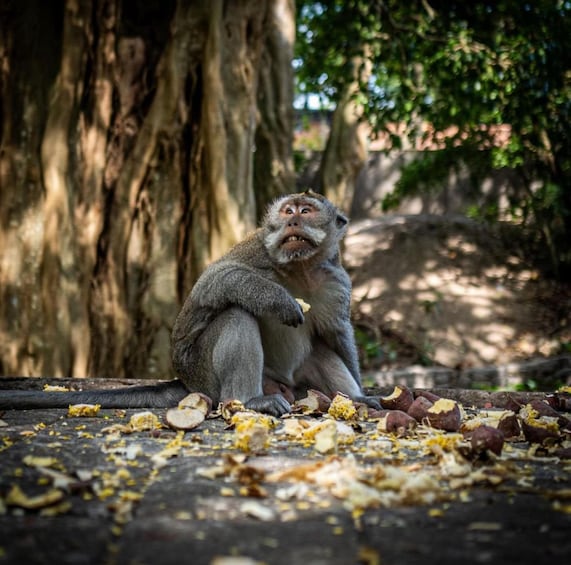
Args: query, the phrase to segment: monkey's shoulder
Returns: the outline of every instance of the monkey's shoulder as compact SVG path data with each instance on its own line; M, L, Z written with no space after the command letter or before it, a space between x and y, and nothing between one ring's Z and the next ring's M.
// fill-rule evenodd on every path
M262 231L260 228L248 235L241 241L232 247L218 262L231 261L245 264L253 268L266 269L271 269L273 265L268 253L264 245Z

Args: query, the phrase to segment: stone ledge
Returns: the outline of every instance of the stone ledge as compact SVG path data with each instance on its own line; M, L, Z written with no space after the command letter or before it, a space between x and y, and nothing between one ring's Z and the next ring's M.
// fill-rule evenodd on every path
M555 357L534 359L526 362L505 364L496 366L488 366L458 370L442 367L434 367L412 366L407 368L365 373L364 377L372 378L380 388L399 384L405 385L411 388L461 388L465 389L484 388L512 388L527 381L534 380L537 384L539 389L550 390L553 382L559 381L565 383L571 382L571 355L561 355Z

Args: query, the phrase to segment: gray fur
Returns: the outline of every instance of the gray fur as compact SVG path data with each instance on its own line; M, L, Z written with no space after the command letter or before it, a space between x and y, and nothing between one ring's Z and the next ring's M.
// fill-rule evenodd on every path
M119 389L54 392L14 390L0 390L0 410L15 409L68 408L69 405L85 403L92 404L99 404L106 408L128 408L161 407L175 406L188 392L185 386L179 381L172 381L155 385L127 387Z
M282 198L269 208L262 228L204 271L185 303L172 331L173 363L179 377L189 389L199 390L211 396L215 402L229 398L237 398L257 409L278 415L289 410L281 395L263 396L262 383L264 376L299 391L312 387L332 395L340 391L354 398L363 399L357 353L350 318L351 287L349 278L339 261L339 242L345 232L347 220L330 202L317 195L300 194ZM289 249L283 242L291 234L307 240L307 244ZM304 315L296 298L301 298L312 308ZM306 215L300 211L307 205L316 213ZM283 212L284 206L291 206L288 217ZM366 399L371 405L378 406L376 399Z

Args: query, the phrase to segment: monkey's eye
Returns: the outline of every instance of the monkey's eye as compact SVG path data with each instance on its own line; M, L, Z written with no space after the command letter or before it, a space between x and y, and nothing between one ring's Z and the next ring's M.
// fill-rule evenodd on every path
M286 213L284 214L293 215L295 213L293 208L291 207L286 207L284 211Z
M307 214L312 212L311 208L307 207L302 207L300 211L301 214Z

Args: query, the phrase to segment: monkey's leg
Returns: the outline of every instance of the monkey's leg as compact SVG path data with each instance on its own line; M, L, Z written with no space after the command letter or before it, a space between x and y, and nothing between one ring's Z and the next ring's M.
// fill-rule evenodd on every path
M342 393L357 401L365 403L374 408L382 409L377 398L365 396L360 385L339 356L323 343L317 343L311 354L301 367L296 372L294 378L297 386L316 389L331 397L338 393Z
M220 400L233 399L241 400L249 408L276 416L280 416L290 411L290 405L282 394L276 394L264 395L263 386L264 355L258 322L255 317L240 308L235 307L227 310L220 314L206 331L212 335L204 343L213 343L211 354L211 362L212 370L220 391Z

